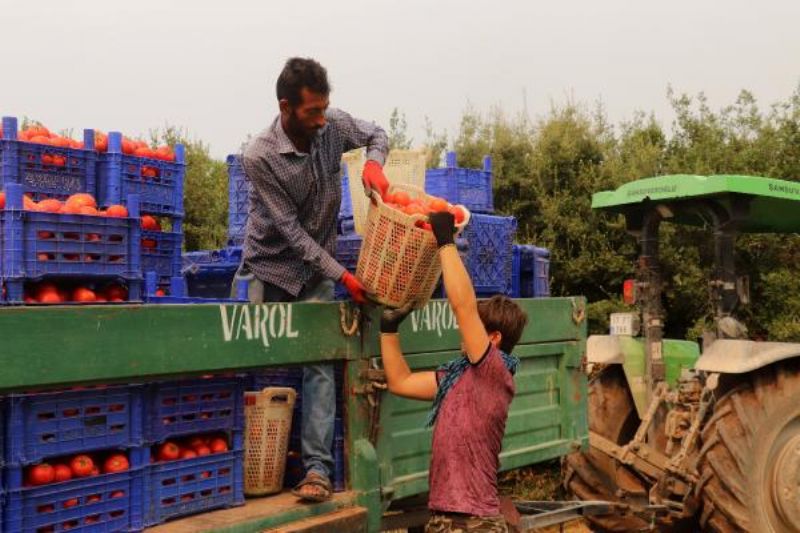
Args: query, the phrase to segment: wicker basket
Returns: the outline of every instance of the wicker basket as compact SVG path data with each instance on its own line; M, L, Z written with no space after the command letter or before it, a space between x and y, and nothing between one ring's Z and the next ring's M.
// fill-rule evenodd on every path
M245 434L244 491L245 495L264 495L280 492L283 487L283 481L296 392L293 388L270 387L262 390L245 392Z
M424 190L426 165L426 152L422 150L393 150L389 152L383 167L383 171L390 183L412 185ZM366 221L370 202L364 191L361 178L365 161L363 150L344 153L342 161L347 164L355 230L359 235L364 235L366 228Z
M430 298L441 274L441 266L437 251L436 239L431 231L417 227L417 222L427 218L422 215L408 215L385 204L379 196L375 195L376 202L370 205L356 272L356 276L361 280L373 300L390 307L401 307L412 301L415 308L422 307ZM391 185L389 192L406 191L411 199L433 199L417 187L406 185ZM466 208L459 206L465 212L465 218L457 227L458 232L469 223L470 214Z

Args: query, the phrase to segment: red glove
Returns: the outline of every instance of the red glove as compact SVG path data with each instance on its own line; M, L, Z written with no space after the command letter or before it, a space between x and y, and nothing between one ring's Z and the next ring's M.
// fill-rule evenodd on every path
M365 288L361 282L353 275L349 272L345 271L340 280L350 294L352 299L359 304L363 304L366 302L365 293Z
M382 198L385 197L389 187L389 183L384 174L381 164L373 160L367 160L364 166L362 174L362 182L367 193L369 193L370 189L380 194Z

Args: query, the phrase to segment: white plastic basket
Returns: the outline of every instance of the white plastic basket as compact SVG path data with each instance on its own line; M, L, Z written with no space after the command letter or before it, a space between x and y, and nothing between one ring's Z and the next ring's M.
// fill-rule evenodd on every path
M283 485L288 445L296 394L295 390L291 388L269 387L262 390L245 392L245 437L244 466L244 493L248 495L263 495L281 492Z
M384 173L390 183L411 185L420 189L424 190L426 165L426 152L422 150L391 150L383 166ZM347 164L355 230L359 235L364 235L368 210L370 203L369 199L365 193L361 180L365 159L364 150L357 150L343 154L342 161Z
M366 224L366 229L359 256L356 273L373 299L386 306L401 307L412 301L415 308L422 307L430 298L441 274L441 267L436 240L431 230L417 227L418 221L426 221L426 216L419 214L409 215L385 204L379 195L375 195L376 203L370 203ZM390 195L401 190L407 192L410 198L428 201L434 198L419 188L409 185L393 185L389 189ZM466 217L456 226L459 233L469 222L471 213L463 206L459 205Z

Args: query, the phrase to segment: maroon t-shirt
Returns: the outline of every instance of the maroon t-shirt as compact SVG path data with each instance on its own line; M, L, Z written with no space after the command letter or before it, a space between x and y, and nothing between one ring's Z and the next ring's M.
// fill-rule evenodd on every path
M509 407L515 392L513 377L505 365L501 352L491 345L484 356L478 363L469 366L451 388L442 401L433 432L432 453L429 475L429 508L434 511L466 513L477 516L492 516L500 513L497 485L499 458ZM437 382L444 375L440 372L437 375Z

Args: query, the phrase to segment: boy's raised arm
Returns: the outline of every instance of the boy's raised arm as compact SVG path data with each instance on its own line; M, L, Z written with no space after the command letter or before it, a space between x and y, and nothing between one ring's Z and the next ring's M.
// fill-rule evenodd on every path
M429 219L439 247L439 254L442 266L444 285L447 296L457 320L467 356L472 363L479 362L489 346L489 337L478 312L477 301L473 285L454 243L454 216L447 211L430 214Z
M434 371L412 372L409 367L402 353L398 331L399 325L402 321L411 311L411 306L399 309L385 309L382 314L380 339L382 360L389 391L400 396L421 400L433 400L437 391L437 383Z

